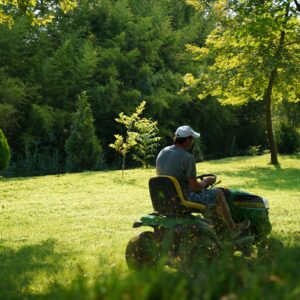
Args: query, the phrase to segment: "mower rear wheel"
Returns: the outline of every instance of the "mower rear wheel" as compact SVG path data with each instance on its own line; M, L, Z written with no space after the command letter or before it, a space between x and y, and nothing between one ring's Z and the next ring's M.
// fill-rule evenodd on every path
M125 255L127 264L130 270L137 270L145 267L150 268L154 268L157 266L159 259L159 249L158 244L155 240L154 233L149 231L142 233L135 237L130 240L127 246Z

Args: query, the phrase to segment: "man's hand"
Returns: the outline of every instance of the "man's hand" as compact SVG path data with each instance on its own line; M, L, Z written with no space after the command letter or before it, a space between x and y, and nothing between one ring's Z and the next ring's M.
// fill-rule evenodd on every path
M196 192L200 191L205 188L214 184L216 180L217 179L213 177L209 177L202 180L201 182L197 181L197 178L195 177L190 177L192 178L188 178L188 181L190 186L192 190L192 191Z
M201 185L202 184L204 188L208 188L207 187L212 185L216 182L216 178L212 177L209 177L201 181Z

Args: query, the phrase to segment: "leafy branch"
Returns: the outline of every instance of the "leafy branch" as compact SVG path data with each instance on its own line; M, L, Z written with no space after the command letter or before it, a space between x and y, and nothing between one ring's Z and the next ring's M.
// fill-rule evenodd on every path
M154 154L161 138L157 136L158 133L157 122L151 120L146 118L141 118L141 115L145 108L146 102L142 101L140 105L137 107L135 112L130 116L125 115L123 112L120 113L118 118L114 119L119 123L124 125L126 129L125 137L119 134L114 135L116 141L108 146L116 150L116 152L122 155L122 178L124 177L125 163L127 154L132 150L135 149L135 153L132 154L133 159L141 163L143 167L147 168L149 160L154 157Z

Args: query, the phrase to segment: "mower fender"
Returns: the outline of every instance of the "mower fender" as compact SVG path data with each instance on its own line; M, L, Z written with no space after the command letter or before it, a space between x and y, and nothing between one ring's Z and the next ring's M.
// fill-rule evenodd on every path
M144 225L142 221L135 221L133 224L133 228L138 228Z

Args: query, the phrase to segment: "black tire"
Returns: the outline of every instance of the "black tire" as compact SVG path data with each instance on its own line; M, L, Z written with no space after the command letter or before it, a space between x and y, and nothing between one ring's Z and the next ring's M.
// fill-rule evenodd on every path
M125 256L127 264L130 270L138 270L145 267L149 268L153 268L157 267L159 259L159 249L158 244L155 239L153 232L148 231L142 233L135 237L130 240L127 246Z

